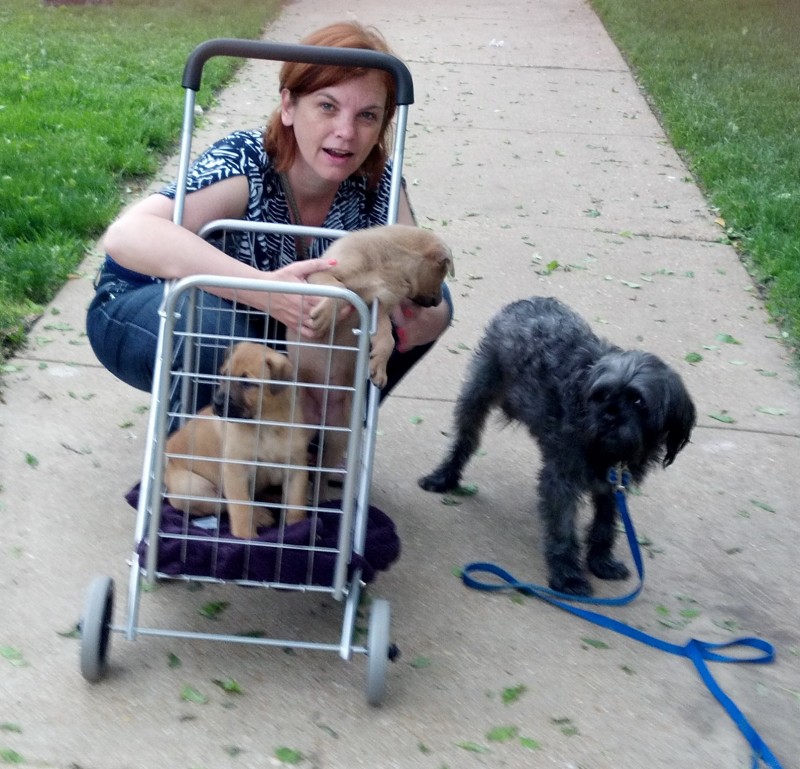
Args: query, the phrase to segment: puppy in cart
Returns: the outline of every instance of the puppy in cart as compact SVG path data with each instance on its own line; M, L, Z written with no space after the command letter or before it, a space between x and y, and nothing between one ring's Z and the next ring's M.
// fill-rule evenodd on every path
M696 409L679 375L655 354L637 350L624 350L595 335L587 322L556 298L536 297L507 304L489 323L472 360L454 410L455 431L448 455L435 470L418 481L426 491L445 492L458 488L466 464L478 448L487 417L497 407L509 422L522 423L539 446L542 464L538 479L538 509L544 525L544 547L551 589L570 594L589 595L592 591L584 569L576 523L580 501L589 496L594 512L587 534L585 565L590 573L601 579L620 580L629 577L629 569L613 556L617 514L614 490L607 477L610 469L624 465L637 485L654 466L668 467L688 442L696 421Z
M231 348L220 371L221 381L215 392L212 404L204 408L168 439L166 446L167 460L164 479L170 505L192 515L218 515L223 509L228 511L232 536L240 538L255 539L258 527L275 525L276 521L271 509L256 502L258 495L275 486L282 487L286 525L306 519L308 475L307 448L312 431L300 425L301 415L293 390L294 369L288 358L264 344L241 342Z

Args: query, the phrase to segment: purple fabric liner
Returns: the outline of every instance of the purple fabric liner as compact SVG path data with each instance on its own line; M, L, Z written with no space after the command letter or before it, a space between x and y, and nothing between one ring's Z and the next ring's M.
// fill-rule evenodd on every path
M333 581L337 552L319 552L318 548L337 548L341 501L324 502L317 516L314 552L295 550L291 546L306 547L310 545L312 521L308 519L285 527L280 547L260 547L253 542L277 543L280 531L277 527L261 529L257 540L220 541L231 536L227 515L221 515L220 531L209 531L189 523L188 532L184 527L184 514L164 500L162 507L160 532L179 535L179 539L160 536L157 570L168 575L202 576L228 580L246 580L330 587ZM393 521L377 507L369 506L364 556L352 553L348 569L348 578L360 567L363 582L372 582L379 571L387 570L400 554L400 541ZM139 489L138 483L126 495L127 502L134 508L138 507ZM137 547L141 565L145 564L148 543L144 539ZM186 540L186 534L197 539Z

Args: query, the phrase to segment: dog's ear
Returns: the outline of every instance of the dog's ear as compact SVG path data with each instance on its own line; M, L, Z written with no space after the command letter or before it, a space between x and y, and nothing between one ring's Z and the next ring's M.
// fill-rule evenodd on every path
M669 403L665 421L665 436L664 440L665 450L665 455L662 462L664 468L668 467L674 460L679 452L687 445L696 422L696 409L679 376L674 373L669 377L668 392Z
M446 269L446 274L450 277L455 277L454 262L451 250L443 244L437 249L436 258L438 264L443 265Z
M236 345L231 345L225 352L224 360L219 369L219 373L224 376L230 376L230 369L231 361Z
M269 389L272 394L277 394L283 390L293 378L293 367L290 361L286 356L268 348L265 355L265 366L269 374Z
M420 250L421 243L419 242L411 245L410 251L418 250L426 260L429 260L444 269L445 274L451 277L455 277L453 255L447 244L437 235L430 231L424 230L417 230L415 236L416 240L424 239L424 249Z

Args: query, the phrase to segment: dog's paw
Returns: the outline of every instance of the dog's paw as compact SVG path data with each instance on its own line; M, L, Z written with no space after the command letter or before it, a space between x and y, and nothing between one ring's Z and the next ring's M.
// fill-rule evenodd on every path
M375 360L371 356L370 363L370 379L380 390L388 383L388 377L385 364Z
M580 574L571 574L551 577L548 584L551 589L558 592L571 595L582 596L591 596L593 591L588 579Z
M418 479L418 484L423 490L440 493L453 490L458 487L461 478L446 467L442 467L434 471L428 475Z
M600 579L609 580L622 580L627 579L630 575L630 571L626 565L610 556L607 555L603 557L591 558L587 558L587 565L590 572Z
M322 334L330 328L334 321L338 307L337 301L329 297L325 297L310 311L310 318L314 332L318 335Z

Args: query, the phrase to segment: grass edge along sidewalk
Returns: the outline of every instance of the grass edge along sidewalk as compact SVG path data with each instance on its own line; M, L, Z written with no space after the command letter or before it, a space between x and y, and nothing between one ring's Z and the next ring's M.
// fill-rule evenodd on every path
M722 238L735 246L753 280L796 363L800 337L800 134L797 130L797 116L800 112L800 59L795 55L800 34L800 16L794 3L759 0L733 4L726 0L664 0L642 3L637 0L589 0L637 78L675 149L681 154L713 208L718 212Z

